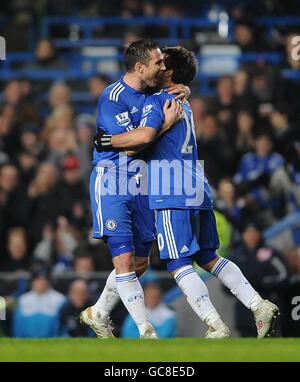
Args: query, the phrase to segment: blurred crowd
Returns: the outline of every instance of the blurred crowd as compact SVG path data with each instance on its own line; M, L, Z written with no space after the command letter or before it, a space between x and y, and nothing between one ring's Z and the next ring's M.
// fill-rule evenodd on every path
M272 30L271 36L268 29L255 21L256 16L281 16L290 15L295 16L300 14L299 0L287 0L283 1L277 0L242 0L238 2L234 0L204 0L200 1L194 0L183 1L179 0L111 0L108 6L104 1L90 0L67 0L63 1L55 0L3 0L1 4L0 17L1 15L0 29L1 35L6 36L8 51L25 51L33 48L31 38L39 35L42 31L43 17L48 16L70 16L89 17L102 16L106 17L118 16L129 20L134 17L149 17L176 18L181 19L185 17L204 17L213 22L219 17L219 12L225 11L236 23L235 38L241 47L243 51L256 51L282 48L283 35L291 29L283 24ZM115 26L111 27L101 25L93 31L92 37L118 38L123 37L125 42L129 42L136 37L161 38L168 36L168 26L166 21L165 25L148 26L134 25ZM82 33L76 22L71 25L55 25L51 30L51 37L56 38L67 38L74 39L82 37ZM259 33L260 39L255 38ZM191 45L196 42L191 40Z
M36 334L34 322L29 325L28 332L24 334L18 322L24 322L22 306L26 308L28 298L36 302L29 305L41 309L47 317L58 314L63 303L63 316L49 326L46 318L44 335L91 335L68 318L77 316L82 307L95 300L103 285L95 280L89 280L88 276L96 271L108 271L112 269L110 253L104 243L91 238L92 222L88 189L97 100L106 86L114 80L101 73L97 73L86 82L79 85L89 94L89 105L95 113L81 113L72 99L72 93L79 83L65 82L33 81L27 78L18 78L3 82L0 110L0 272L19 272L17 280L0 281L0 295L8 296L11 307L21 297L12 326L4 330L16 336ZM291 275L300 275L300 232L280 254L264 243L262 231L300 208L300 150L299 105L300 83L280 77L281 68L299 70L300 62L291 59L291 39L296 31L282 28L272 39L256 38L259 28L255 23L255 16L268 12L273 15L300 12L300 8L294 8L295 1L287 1L282 9L282 2L246 2L236 8L228 0L230 14L236 18L234 34L235 43L245 52L277 50L285 53L285 61L275 67L262 60L243 65L233 76L221 76L212 83L214 91L211 96L202 96L197 82L193 84L190 102L193 110L200 159L204 161L205 171L213 190L216 213L222 244L220 253L226 256L231 255L249 278L263 294L282 299L286 296ZM210 2L177 1L165 2L127 0L110 2L110 7L99 1L53 1L38 2L28 1L2 1L1 10L10 20L2 28L12 40L20 35L19 47L22 41L22 28L30 20L36 22L44 11L49 15L118 15L129 18L137 15L175 17L195 14L209 14L213 11ZM48 39L40 39L35 48L35 58L32 62L24 64L25 68L36 69L67 68L68 64ZM56 278L75 271L79 277L70 278L71 282L57 282L53 290L49 278L49 272ZM124 39L154 35L146 30L137 29L122 31ZM152 263L153 270L164 270L164 265L160 261L154 248ZM33 277L30 284L22 275L22 271L29 271ZM58 28L53 37L62 36L67 32ZM14 23L19 24L12 37L9 33ZM44 294L51 307L43 302ZM252 333L247 327L243 333ZM67 300L60 292L69 295ZM126 323L129 333L131 323ZM155 30L162 35L164 30Z

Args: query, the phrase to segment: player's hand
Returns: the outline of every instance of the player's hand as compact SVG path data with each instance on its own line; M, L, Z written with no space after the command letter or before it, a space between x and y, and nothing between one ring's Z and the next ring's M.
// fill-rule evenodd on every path
M175 98L176 99L187 99L190 97L191 93L191 91L189 87L185 85L181 84L175 84L177 85L173 85L166 89L169 94L177 94Z
M166 100L163 110L165 118L165 121L162 127L161 132L164 132L170 129L172 125L176 124L182 117L183 110L182 109L182 105L180 101L176 101L174 98L170 103L170 100Z
M94 136L94 148L95 148L97 152L112 151L113 149L112 145L111 144L111 139L112 135L106 134L106 132L100 129L99 129L96 136Z

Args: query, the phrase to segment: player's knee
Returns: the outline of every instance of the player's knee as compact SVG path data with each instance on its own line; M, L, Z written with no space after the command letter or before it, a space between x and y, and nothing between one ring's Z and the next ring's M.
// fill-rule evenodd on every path
M135 264L136 272L137 276L141 276L147 269L149 265L149 258L147 257L143 258L136 258L136 266Z
M116 270L117 274L124 273L132 272L135 271L135 263L133 253L127 253L114 257L113 260L114 266Z

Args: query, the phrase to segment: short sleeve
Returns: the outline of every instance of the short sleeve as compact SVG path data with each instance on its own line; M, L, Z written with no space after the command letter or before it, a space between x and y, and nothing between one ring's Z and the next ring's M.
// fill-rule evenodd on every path
M113 101L106 98L100 98L98 105L97 128L101 129L108 133L113 135L123 133L132 130L133 126L130 114L128 109L126 105L119 102Z
M157 131L159 131L162 126L164 122L164 117L162 100L157 96L151 96L146 99L144 106L140 124L140 127L148 127L153 128Z

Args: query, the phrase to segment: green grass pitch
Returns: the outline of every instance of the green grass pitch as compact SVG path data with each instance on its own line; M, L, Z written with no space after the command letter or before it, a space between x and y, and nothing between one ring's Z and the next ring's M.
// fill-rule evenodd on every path
M300 339L289 338L285 339L277 338L260 340L254 339L242 339L236 338L220 340L206 340L198 338L188 339L182 338L163 340L125 340L121 339L109 340L85 339L14 339L0 338L0 361L17 361L21 362L34 361L52 362L67 361L80 362L88 361L99 362L104 361L108 362L119 361L146 361L151 362L168 361L181 362L233 361L300 361Z

